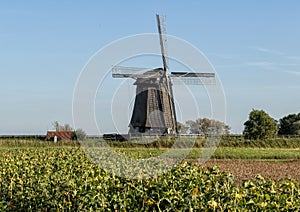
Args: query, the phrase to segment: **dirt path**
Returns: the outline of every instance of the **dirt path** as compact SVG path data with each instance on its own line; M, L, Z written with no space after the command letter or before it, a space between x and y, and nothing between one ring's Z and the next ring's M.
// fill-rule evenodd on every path
M205 166L211 166L218 165L221 171L228 171L234 175L236 183L240 183L244 180L253 178L256 174L260 174L266 178L266 179L270 179L277 180L281 178L294 178L300 180L300 161L282 162L257 161L233 160L229 160L215 161L211 160L202 165Z

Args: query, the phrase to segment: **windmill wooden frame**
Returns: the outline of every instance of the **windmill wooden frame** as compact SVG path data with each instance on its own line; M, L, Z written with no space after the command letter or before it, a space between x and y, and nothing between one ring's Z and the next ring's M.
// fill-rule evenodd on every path
M134 136L141 135L155 135L176 134L178 133L176 112L175 109L174 98L172 86L173 86L171 78L180 78L180 80L184 81L188 79L212 78L216 77L214 73L175 72L168 73L168 68L169 70L166 44L167 40L165 26L165 16L156 14L157 23L163 64L162 68L149 69L143 68L128 67L114 66L112 69L112 76L115 78L132 78L136 80L134 84L136 87L136 93L134 106L129 126L129 134Z

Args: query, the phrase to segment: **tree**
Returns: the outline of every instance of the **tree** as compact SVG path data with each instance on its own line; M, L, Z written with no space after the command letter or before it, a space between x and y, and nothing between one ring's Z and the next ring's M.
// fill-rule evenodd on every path
M195 134L212 135L212 134L216 135L220 135L229 134L230 128L229 126L224 123L220 121L210 119L206 118L199 118L194 121L193 120L189 120L185 122L186 130L186 132L191 134Z
M300 135L300 113L296 114L290 114L284 117L279 120L279 134L282 135Z
M296 121L295 121L292 126L292 132L293 134L291 135L300 135L300 120Z
M77 139L78 140L82 141L86 138L86 134L85 131L79 128L79 130L78 128L75 132Z
M52 124L54 128L56 131L60 131L60 125L58 121L54 121L56 122L52 122L54 123Z
M61 125L60 125L58 121L55 121L53 124L54 129L57 131L73 131L73 129L69 124Z
M72 131L73 129L69 124L65 124L63 128L64 131Z
M254 109L250 112L249 116L249 120L247 120L244 124L245 127L243 133L244 137L248 139L260 139L273 138L277 136L278 130L277 122L264 111L262 110L256 110Z
M180 134L186 134L188 129L188 127L183 123L177 122L177 129Z
M192 134L200 134L200 126L196 123L198 122L191 120L189 120L185 122L186 128L187 133Z

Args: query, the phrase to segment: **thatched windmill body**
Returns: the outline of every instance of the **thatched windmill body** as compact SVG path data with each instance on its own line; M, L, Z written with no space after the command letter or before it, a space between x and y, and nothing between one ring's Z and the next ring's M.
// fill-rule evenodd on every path
M156 15L158 28L163 66L162 68L151 69L115 66L112 68L112 76L115 78L132 78L136 80L134 84L136 87L136 93L133 111L129 126L129 134L134 135L153 135L174 134L178 133L174 99L171 79L174 78L186 79L191 78L214 78L214 73L175 72L168 73L168 67L166 49L165 17L160 15Z

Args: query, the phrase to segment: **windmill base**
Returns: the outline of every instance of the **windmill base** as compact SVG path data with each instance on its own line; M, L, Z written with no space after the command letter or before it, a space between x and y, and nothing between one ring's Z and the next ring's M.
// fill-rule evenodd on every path
M159 136L170 135L174 135L176 134L174 130L170 128L156 128L138 127L131 127L129 131L129 134L133 136Z

